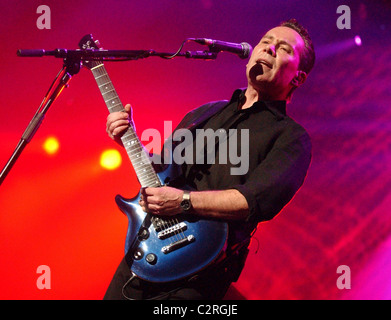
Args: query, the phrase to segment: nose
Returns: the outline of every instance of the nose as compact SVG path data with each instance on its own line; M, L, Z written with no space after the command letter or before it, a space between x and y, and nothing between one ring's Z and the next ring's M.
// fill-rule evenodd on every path
M267 44L264 49L264 51L268 54L272 55L274 57L276 56L276 52L275 47L273 44Z

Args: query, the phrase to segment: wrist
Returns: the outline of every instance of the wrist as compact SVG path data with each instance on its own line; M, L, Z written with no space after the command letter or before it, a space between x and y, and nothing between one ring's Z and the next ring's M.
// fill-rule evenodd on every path
M182 199L180 203L180 207L181 207L183 213L189 213L192 207L190 191L186 190L183 191Z

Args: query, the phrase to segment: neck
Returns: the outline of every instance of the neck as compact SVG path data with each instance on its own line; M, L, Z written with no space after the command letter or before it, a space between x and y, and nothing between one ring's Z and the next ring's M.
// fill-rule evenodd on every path
M246 90L245 95L246 100L241 108L244 109L251 107L254 103L261 100L265 101L269 101L286 100L286 96L285 94L277 95L273 95L266 92L264 92L253 87L249 85Z

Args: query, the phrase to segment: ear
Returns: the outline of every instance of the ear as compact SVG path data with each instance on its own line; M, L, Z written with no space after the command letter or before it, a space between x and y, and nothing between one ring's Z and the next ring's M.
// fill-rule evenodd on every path
M307 73L303 71L299 70L298 69L296 76L292 79L291 84L296 88L302 85L305 81L307 77Z

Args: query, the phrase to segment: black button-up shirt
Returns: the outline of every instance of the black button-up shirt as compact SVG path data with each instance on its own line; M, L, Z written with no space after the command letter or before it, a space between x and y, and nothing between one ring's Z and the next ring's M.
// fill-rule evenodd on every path
M200 129L212 129L214 133L222 129L227 133L228 140L236 133L236 153L230 150L227 155L227 161L220 161L219 151L221 147L218 139L198 150L198 154L194 143L193 162L182 164L182 176L188 185L200 191L205 190L214 190L237 189L246 198L249 208L249 214L246 222L230 222L230 231L240 230L245 234L249 234L256 226L258 222L272 219L292 198L304 181L311 159L311 145L310 138L305 129L286 114L286 101L258 101L249 108L245 109L239 109L245 92L240 89L235 91L230 101L219 101L206 104L188 113L176 129L186 128L192 131L195 138L201 133ZM243 165L241 174L233 174L232 168L237 168ZM216 141L215 149L205 152ZM242 163L237 163L237 159L241 159ZM203 160L195 163L197 158ZM241 139L243 134L245 139Z

